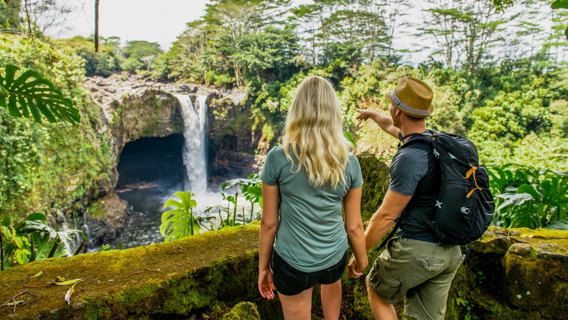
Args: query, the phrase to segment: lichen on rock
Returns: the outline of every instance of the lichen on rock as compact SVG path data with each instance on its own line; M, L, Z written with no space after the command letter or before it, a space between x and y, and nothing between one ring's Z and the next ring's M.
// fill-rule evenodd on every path
M224 315L222 320L261 320L260 315L257 308L255 304L251 302L241 302L234 306L231 311Z

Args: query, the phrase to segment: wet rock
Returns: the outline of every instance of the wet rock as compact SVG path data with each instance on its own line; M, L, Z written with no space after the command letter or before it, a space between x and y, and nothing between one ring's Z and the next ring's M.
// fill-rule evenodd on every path
M118 238L124 229L124 224L129 211L127 202L119 198L116 194L113 193L99 199L92 204L87 215L87 223L90 233L89 244L95 246L99 246L103 244L107 244Z
M529 245L528 244L516 243L517 244L513 244L508 250L509 253L516 254L520 256L526 257L529 256L532 250L532 247Z

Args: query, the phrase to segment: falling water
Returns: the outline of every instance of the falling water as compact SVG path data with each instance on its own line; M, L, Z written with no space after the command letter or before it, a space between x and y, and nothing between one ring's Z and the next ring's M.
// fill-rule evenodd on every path
M85 234L89 240L92 238L91 235L90 230L88 226L87 219L87 214L85 211L83 214L84 225L83 223L82 229L84 230ZM90 243L90 242L91 241L87 242Z
M194 107L189 95L176 95L182 106L182 114L184 121L184 134L185 142L183 154L183 161L187 171L188 180L190 185L186 188L197 194L205 194L207 189L206 152L206 134L207 112L206 96L198 96Z

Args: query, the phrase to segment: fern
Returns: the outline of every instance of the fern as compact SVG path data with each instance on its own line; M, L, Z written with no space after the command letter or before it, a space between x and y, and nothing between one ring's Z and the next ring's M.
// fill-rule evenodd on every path
M50 81L42 77L39 73L29 70L23 72L16 79L16 72L21 69L14 65L7 65L5 71L5 76L0 75L0 107L6 108L12 117L23 117L28 118L32 117L36 123L42 123L42 115L51 123L62 121L70 123L74 125L80 121L80 115L78 110L74 107L71 99L65 98L61 91L57 89Z

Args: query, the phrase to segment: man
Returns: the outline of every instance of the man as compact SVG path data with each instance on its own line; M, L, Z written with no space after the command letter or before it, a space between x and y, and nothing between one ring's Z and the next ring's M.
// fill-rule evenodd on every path
M404 148L400 148L393 159L390 171L391 181L382 205L372 217L365 233L367 250L373 248L387 233L397 218L404 212L404 217L396 238L390 240L385 249L375 262L367 277L367 289L371 306L375 319L387 320L398 319L393 305L405 298L404 313L420 320L441 320L445 318L446 302L451 283L462 260L462 256L459 246L451 245L439 245L436 235L424 216L431 221L435 219L436 201L439 197L441 178L440 170L431 145L423 141L416 141ZM357 119L363 120L372 119L387 133L407 143L412 137L407 135L427 133L425 118L433 113L432 101L433 95L431 88L422 81L406 76L393 91L386 94L386 98L391 102L390 118L372 111L358 110L360 114ZM348 272L351 277L358 278L363 274L356 271L357 261L352 256Z

